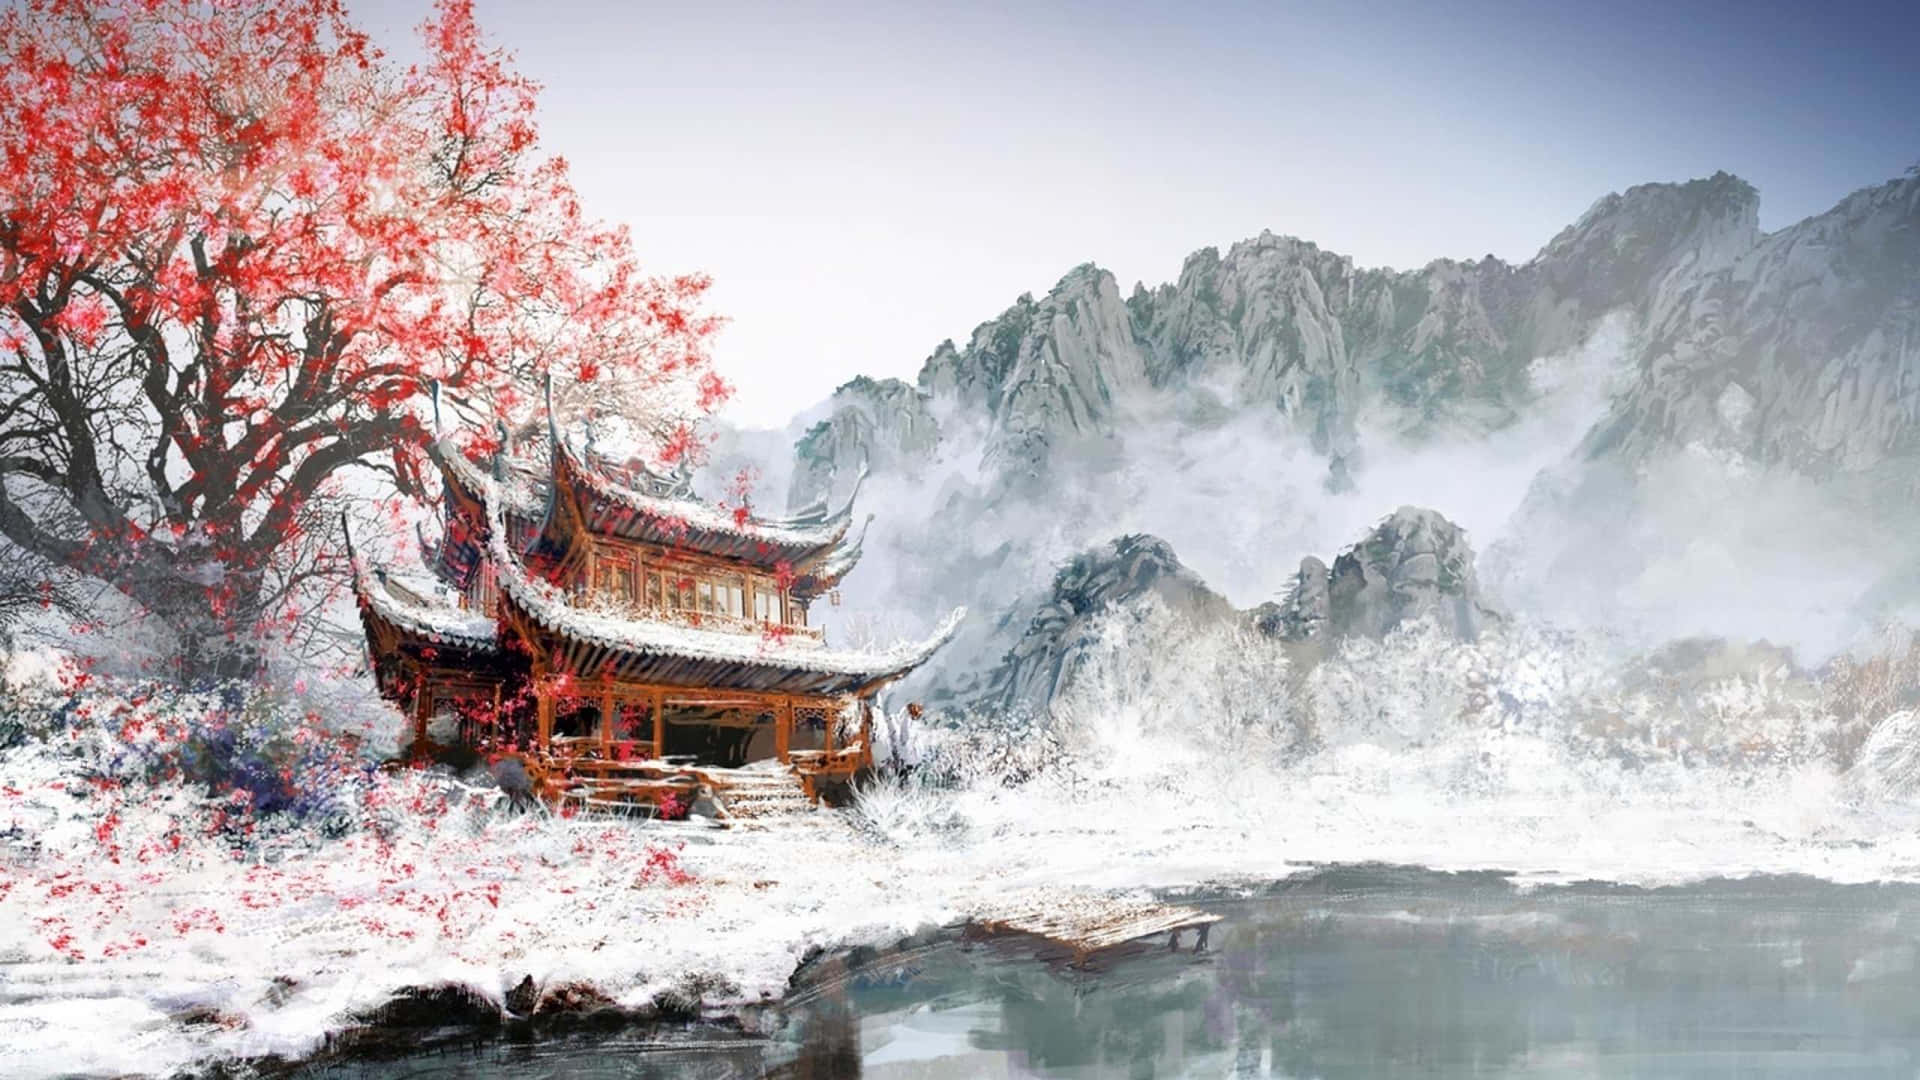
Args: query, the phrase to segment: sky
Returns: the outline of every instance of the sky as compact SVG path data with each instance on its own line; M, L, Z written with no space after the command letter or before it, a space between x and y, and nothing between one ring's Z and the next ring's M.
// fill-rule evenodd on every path
M706 271L715 278L712 307L731 321L714 348L718 365L738 389L724 419L748 427L778 427L856 374L912 378L935 345L999 314L1022 292L1044 293L1071 267L1091 261L1114 272L1123 289L1174 280L1187 254L1270 231L1304 237L1367 266L1416 267L1438 257L1527 259L1601 196L1636 184L1734 172L1760 189L1762 228L1782 228L1920 161L1920 3L1615 2L1073 3L616 2L609 0L475 0L482 25L541 84L544 145L567 158L591 214L631 225L644 263L660 272ZM398 56L427 8L418 0L362 0L352 10Z

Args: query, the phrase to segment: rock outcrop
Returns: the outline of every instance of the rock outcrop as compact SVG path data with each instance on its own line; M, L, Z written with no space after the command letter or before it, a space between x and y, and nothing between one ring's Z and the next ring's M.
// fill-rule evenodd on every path
M1338 555L1330 569L1317 558L1306 558L1285 601L1255 615L1258 628L1291 641L1333 641L1352 636L1380 637L1413 618L1430 617L1445 631L1462 640L1474 640L1490 618L1498 618L1480 594L1474 567L1474 553L1462 530L1433 510L1402 506L1359 542Z
M1873 470L1920 450L1920 172L1855 194L1829 211L1706 262L1696 274L1668 274L1650 307L1634 385L1614 412L1588 439L1582 454L1636 461L1668 448L1705 444L1759 463L1781 464L1816 477Z
M863 467L909 477L934 451L940 439L939 425L930 410L927 396L898 379L877 380L861 377L840 386L828 402L828 417L810 427L795 446L795 465L788 494L789 505L796 508L816 501L823 496L840 497Z
M1127 535L1080 554L1058 570L1045 596L1010 609L999 621L999 634L1012 642L992 671L950 696L951 704L1044 711L1067 686L1102 617L1150 598L1197 624L1238 621L1285 640L1317 646L1297 657L1310 663L1324 648L1352 635L1379 637L1410 619L1425 616L1458 638L1471 641L1496 614L1485 603L1476 584L1473 552L1462 530L1434 511L1403 506L1328 566L1318 558L1306 557L1286 600L1239 612L1178 559L1170 545L1154 536Z
M1198 620L1235 618L1234 609L1179 560L1170 545L1156 537L1129 534L1080 554L1058 570L1044 599L1010 610L999 622L1004 636L1018 635L997 666L973 689L956 694L963 703L1009 709L1045 710L1072 677L1078 658L1093 641L1096 623L1105 613L1154 597L1173 612Z
M1361 636L1379 637L1413 617L1431 617L1460 640L1476 639L1488 613L1481 601L1475 575L1472 550L1461 530L1435 511L1403 506L1373 531L1366 540L1341 554L1331 569L1327 591L1328 625L1334 637Z

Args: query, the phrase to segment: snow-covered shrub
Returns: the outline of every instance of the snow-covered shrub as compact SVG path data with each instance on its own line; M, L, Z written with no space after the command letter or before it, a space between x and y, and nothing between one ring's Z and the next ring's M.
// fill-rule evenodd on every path
M1830 737L1829 753L1844 767L1852 765L1878 723L1896 713L1920 707L1920 634L1909 627L1892 625L1881 627L1877 644L1863 656L1844 654L1833 659L1821 673L1826 708L1834 716L1834 729Z
M377 764L361 750L359 736L332 729L293 695L232 685L213 690L191 691L165 681L103 679L63 662L30 677L6 680L1 704L19 742L34 741L71 760L76 772L117 785L180 785L252 816L286 816L344 827L353 793L364 785Z
M1071 771L1067 751L1057 726L1047 716L1024 710L978 709L944 719L942 729L930 730L917 746L921 758L911 773L916 780L936 788L959 789L981 786L1015 787L1045 777L1059 777Z
M1152 599L1104 615L1077 653L1051 710L1064 751L1086 768L1103 775L1151 772L1194 761L1271 765L1292 758L1307 742L1307 733L1292 703L1288 661L1283 643L1238 623L1224 622L1199 625Z
M350 812L343 796L369 777L376 764L358 752L357 741L328 732L316 715L302 711L286 701L263 695L244 699L239 708L209 712L188 727L188 737L177 749L181 777L213 795L242 795L256 814L282 813L340 821Z
M933 837L954 843L964 840L969 829L966 819L956 806L952 790L936 786L910 775L893 774L880 777L856 788L849 821L864 835L886 843L900 843L911 839Z
M1817 682L1795 668L1786 652L1769 646L1704 639L1677 642L1619 665L1607 694L1588 711L1582 734L1600 751L1638 762L1667 761L1732 769L1789 768L1810 765L1838 768L1831 752L1835 726Z
M1320 739L1331 745L1361 742L1392 749L1423 745L1455 726L1485 713L1490 703L1486 690L1489 675L1485 657L1475 645L1456 641L1428 619L1416 619L1397 628L1380 641L1360 637L1350 638L1308 675L1302 693Z
M1920 795L1920 712L1905 710L1888 716L1873 728L1857 751L1856 758L1847 775L1848 788L1858 797L1869 800L1910 800Z

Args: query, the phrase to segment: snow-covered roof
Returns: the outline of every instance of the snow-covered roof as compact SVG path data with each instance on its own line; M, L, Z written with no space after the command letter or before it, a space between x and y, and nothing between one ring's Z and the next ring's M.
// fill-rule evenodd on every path
M428 446L429 455L442 469L445 475L474 497L485 497L491 477L486 468L468 458L450 438L440 438ZM505 482L497 485L494 497L502 499L509 508L525 514L537 514L543 509L545 496L541 483L523 470L513 469Z
M479 651L497 651L499 647L497 627L491 617L466 609L429 602L412 590L401 590L385 571L367 567L357 556L354 560L353 580L356 596L378 617L408 632L439 644Z
M595 495L654 520L683 523L689 530L791 548L818 548L832 545L845 535L851 516L851 503L815 523L778 523L739 516L728 509L691 498L669 498L645 492L620 481L606 470L589 461L572 444L572 440L561 434L557 441L561 458L572 472Z
M504 526L497 502L489 498L489 553L504 595L537 624L568 638L614 652L684 658L690 660L850 677L857 682L903 675L925 661L953 635L966 609L955 609L928 639L915 643L897 643L885 649L839 650L804 635L757 635L716 630L646 618L630 618L575 606L559 588L529 575L503 539Z
M574 444L556 425L539 447L529 447L529 457L542 458L545 469L537 471L518 453L500 461L491 469L468 458L449 437L431 443L429 453L452 484L471 497L485 500L489 489L517 518L546 521L554 476L562 469L589 494L588 529L759 562L785 558L798 567L838 556L851 522L853 494L835 511L815 510L792 519L761 519L695 498L649 490Z
M815 596L836 586L844 576L852 570L861 557L866 532L873 519L871 513L863 523L860 532L850 541L844 540L823 558L797 575L791 588L792 594L803 598Z

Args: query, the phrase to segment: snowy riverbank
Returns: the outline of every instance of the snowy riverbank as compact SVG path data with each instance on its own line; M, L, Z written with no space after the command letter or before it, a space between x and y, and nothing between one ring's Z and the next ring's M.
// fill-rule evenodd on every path
M1320 712L1311 747L1229 753L1197 736L1180 740L1153 713L1116 706L1083 715L1061 765L1009 785L992 770L945 788L888 782L869 789L852 810L814 813L771 829L734 829L504 814L493 795L444 776L377 770L342 727L277 705L186 697L37 677L8 690L9 743L0 752L0 1031L15 1075L161 1074L219 1058L303 1057L410 987L458 986L495 1003L530 976L539 989L583 984L621 1008L642 1012L665 992L723 1009L779 999L811 950L889 944L926 928L953 924L1015 889L1250 889L1331 863L1381 862L1449 870L1504 869L1533 884L1591 879L1653 885L1757 874L1801 874L1837 882L1920 881L1920 812L1907 792L1903 728L1883 727L1846 770L1814 752L1720 762L1705 752L1619 752L1624 743L1570 736L1533 660L1491 662L1488 647L1421 660L1422 678L1447 688L1453 670L1521 703L1520 719L1475 720L1438 691L1395 682L1386 658L1362 657L1395 707L1423 706L1440 718L1408 737L1409 719L1347 704ZM1816 731L1762 695L1743 713L1721 705L1715 723L1744 730Z
M714 1007L777 999L809 949L890 943L921 928L955 922L1002 891L1040 885L1111 889L1246 885L1305 871L1307 862L1373 860L1455 869L1508 867L1537 880L1589 878L1656 883L1758 872L1805 873L1837 880L1920 879L1917 833L1860 820L1789 838L1794 809L1766 799L1742 820L1687 799L1634 807L1553 803L1360 808L1327 789L1259 803L1212 791L1213 807L1235 806L1239 823L1196 819L1193 793L1084 799L1067 809L1037 792L961 793L935 806L922 794L870 799L864 812L828 812L762 832L501 815L444 798L448 787L413 773L381 778L369 794L395 811L387 826L319 843L290 833L237 858L216 838L183 835L177 827L209 812L179 795L136 809L47 784L24 789L15 759L5 793L8 828L34 823L38 852L10 862L0 912L0 1029L33 1075L162 1073L213 1057L303 1056L407 987L458 985L496 1002L528 975L542 988L583 982L629 1010L696 982Z

